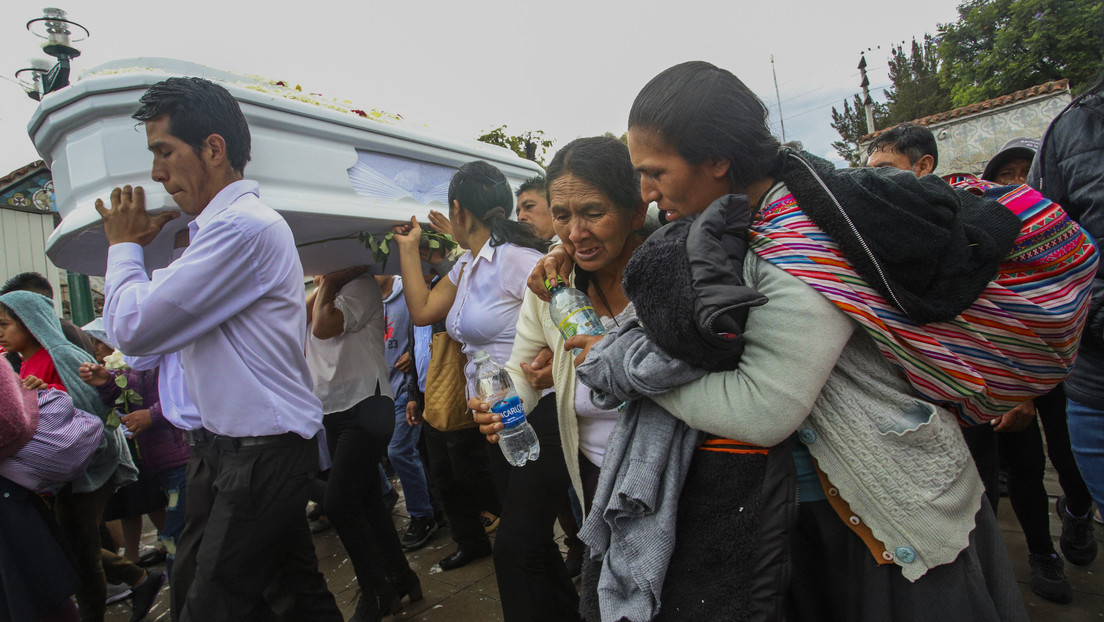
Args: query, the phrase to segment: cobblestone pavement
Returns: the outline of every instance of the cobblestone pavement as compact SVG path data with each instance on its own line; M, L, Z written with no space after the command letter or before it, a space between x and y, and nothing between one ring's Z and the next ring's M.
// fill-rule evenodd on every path
M407 604L402 613L387 619L392 620L467 622L498 622L502 620L498 590L491 558L485 558L457 570L442 572L436 563L455 549L446 528L436 533L426 547L408 554L411 565L421 578L424 595L423 601ZM1104 526L1096 525L1095 535L1103 553L1091 565L1082 567L1066 563L1066 573L1074 591L1073 604L1060 605L1038 598L1028 587L1030 575L1026 545L1010 504L1005 497L998 508L998 520L1032 622L1104 622ZM320 566L344 615L350 617L355 607L356 586L351 565L333 529L314 536ZM159 597L147 620L157 622L169 622L167 586ZM130 615L130 602L124 601L108 607L107 622L127 622ZM396 529L401 533L410 519L401 500L393 512ZM1055 495L1060 493L1054 473L1048 469L1047 490ZM1060 522L1052 515L1051 528L1056 544L1060 531ZM148 532L143 540L151 544L155 534Z

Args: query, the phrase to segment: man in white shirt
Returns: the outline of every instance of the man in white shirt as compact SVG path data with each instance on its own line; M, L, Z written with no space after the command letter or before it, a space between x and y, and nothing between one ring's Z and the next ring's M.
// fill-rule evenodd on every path
M185 213L196 218L189 225L191 243L178 260L147 278L142 250L176 214L147 215L142 188L114 188L109 210L97 199L109 245L104 314L106 333L125 351L134 356L180 353L184 375L210 441L189 463L186 534L200 532L192 550L177 550L176 567L194 565L195 572L174 572L172 589L185 597L181 611L172 611L179 620L213 622L251 619L265 608L262 590L278 579L295 601L290 616L297 620L343 620L319 570L303 508L318 459L315 436L321 428L321 403L312 393L304 354L306 315L303 303L302 269L290 229L281 216L260 202L257 183L242 178L250 149L249 128L237 103L224 88L201 78L172 78L154 85L144 94L134 118L145 123L148 147L153 154L152 179L161 183Z
M367 266L357 266L314 278L318 288L307 299L307 314L311 323L306 353L318 397L322 400L327 441L333 463L326 485L324 505L326 515L334 525L352 563L361 594L351 622L378 620L384 608L412 593L420 598L420 581L409 566L382 495L378 466L393 436L395 406L385 350L386 317L380 288L373 276L366 274Z
M541 176L535 176L525 181L516 191L517 203L517 221L529 224L537 236L543 239L551 240L556 238L552 223L552 217L547 195L545 178Z

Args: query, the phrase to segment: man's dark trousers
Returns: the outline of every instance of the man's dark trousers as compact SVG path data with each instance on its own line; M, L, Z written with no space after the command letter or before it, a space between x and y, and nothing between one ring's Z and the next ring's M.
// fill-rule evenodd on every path
M172 579L173 617L181 622L253 621L271 618L271 609L264 598L275 581L292 600L287 620L341 622L343 618L317 566L317 559L305 514L309 482L317 469L318 443L289 433L275 442L245 447L236 439L220 437L194 448L188 468L186 523L178 546Z

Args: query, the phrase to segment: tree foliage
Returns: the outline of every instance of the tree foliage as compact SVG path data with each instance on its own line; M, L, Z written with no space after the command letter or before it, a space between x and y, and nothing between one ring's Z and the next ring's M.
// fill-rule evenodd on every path
M1008 94L1050 81L1068 78L1072 89L1077 91L1089 84L1101 68L1104 57L1104 0L964 0L958 7L958 21L938 26L938 36L925 35L922 42L913 40L907 54L904 46L895 46L888 62L892 86L886 89L887 105L875 103L875 120L877 129ZM863 159L858 152L858 140L867 133L860 95L854 95L854 107L845 101L842 112L833 107L832 124L843 140L832 143L839 154L855 166Z
M846 159L852 167L861 166L863 155L858 147L859 139L868 133L865 111L860 94L856 93L853 97L853 103L844 100L842 112L833 106L831 126L840 134L842 140L833 142L832 145L842 158ZM876 128L885 128L889 117L889 107L884 103L874 101L874 119Z
M888 126L909 121L948 110L953 108L950 91L940 80L940 61L935 40L929 35L925 35L922 43L913 38L908 55L904 45L893 46L891 57L888 61L888 72L892 85L885 90L889 113Z
M500 146L509 149L521 157L532 160L544 166L544 159L553 143L552 139L547 139L543 130L528 131L517 135L507 134L507 128L505 124L486 131L476 139L479 141Z
M612 138L618 140L623 143L627 145L627 132L624 132L619 136L612 132L608 131L603 134L603 137L608 138Z
M1101 65L1102 55L1101 37L1104 0L965 0L958 8L959 17L956 22L939 26L938 53L943 62L941 76L943 84L950 90L954 106L965 106L1050 81L1067 78L1075 91L1088 84Z
M926 35L922 44L914 39L907 54L904 45L893 47L891 57L888 62L891 85L885 92L887 103L874 102L875 129L881 129L950 109L951 105L950 91L941 84L939 75L940 63L936 43L932 37ZM832 127L837 130L843 140L834 142L833 147L852 166L860 166L865 154L861 153L858 146L860 138L868 133L861 95L855 93L853 108L846 100L842 111L832 108Z

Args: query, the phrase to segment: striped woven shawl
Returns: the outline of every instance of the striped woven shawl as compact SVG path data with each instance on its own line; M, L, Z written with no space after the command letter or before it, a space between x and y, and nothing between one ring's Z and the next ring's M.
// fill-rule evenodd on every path
M1071 370L1089 302L1091 281L1097 266L1097 250L1091 241L1060 207L1026 185L1013 188L972 180L957 185L1000 202L1020 218L1023 225L1012 250L1001 265L996 277L969 308L951 321L920 325L910 320L857 274L834 240L804 215L791 193L762 209L750 231L751 249L764 259L806 282L858 322L877 344L883 355L900 368L923 398L951 407L966 423L977 424L1000 415L1024 400L1046 393L1063 380Z

